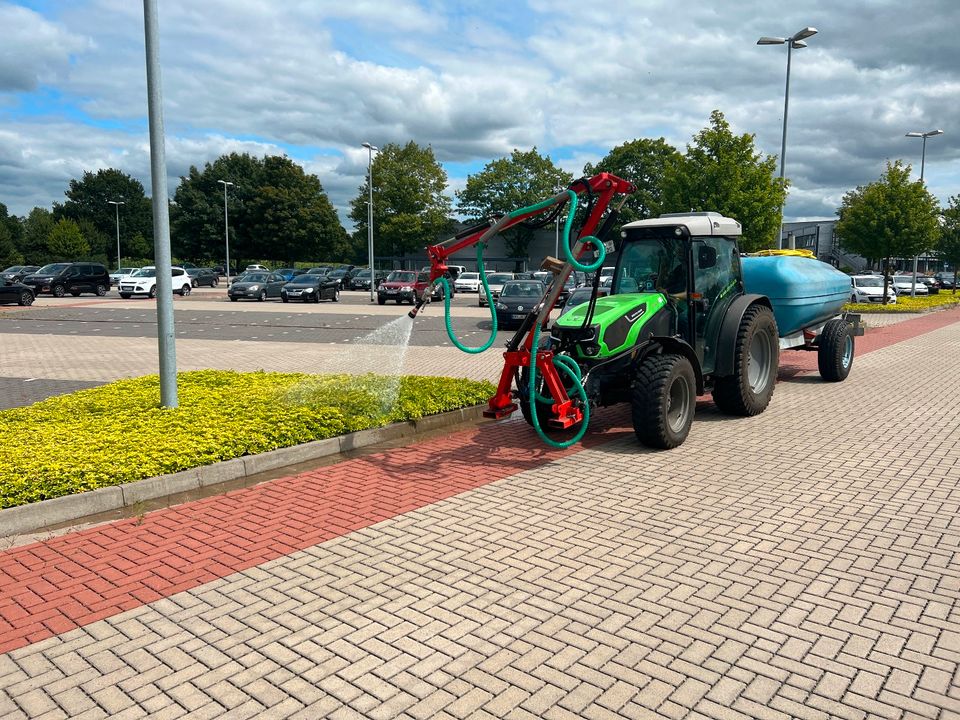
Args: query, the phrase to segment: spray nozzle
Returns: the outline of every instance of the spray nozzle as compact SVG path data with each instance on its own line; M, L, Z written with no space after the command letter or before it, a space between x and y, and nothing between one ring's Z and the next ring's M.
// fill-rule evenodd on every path
M417 315L428 301L428 297L425 292L422 298L418 301L413 309L409 311L408 315L411 319L415 319Z

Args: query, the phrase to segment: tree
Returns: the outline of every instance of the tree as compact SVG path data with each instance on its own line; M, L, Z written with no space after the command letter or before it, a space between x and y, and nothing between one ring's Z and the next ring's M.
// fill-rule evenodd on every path
M509 158L502 158L489 162L479 174L468 176L465 189L457 192L458 207L461 213L475 220L508 213L534 204L552 196L572 182L572 175L555 166L549 156L541 156L535 147L526 153L515 149ZM533 229L518 225L503 234L509 255L518 258L527 258L529 243L533 237Z
M0 222L0 268L4 268L23 263L23 257L14 243L7 225L4 223Z
M942 213L943 222L941 227L940 236L935 248L936 254L954 269L953 295L957 292L958 269L960 269L960 195L949 198L949 205Z
M664 212L662 183L666 164L680 161L680 153L662 137L655 140L643 138L629 141L612 149L608 154L595 165L588 163L584 166L584 176L591 177L600 172L609 172L634 184L638 190L628 196L620 212L619 222L623 224L656 216Z
M377 255L402 257L435 242L450 229L451 201L444 193L447 181L446 173L436 160L431 147L424 148L411 141L404 146L391 143L382 147L373 160L373 225ZM355 222L354 243L358 255L365 257L366 253L359 251L367 245L369 177L351 203L350 219Z
M128 254L126 240L139 233L148 239L151 247L149 254L152 258L152 208L150 199L145 196L143 185L137 180L117 169L107 168L95 172L85 172L81 178L71 180L65 193L67 200L62 203L54 203L54 220L70 219L80 224L89 243L91 252L96 255L103 255L111 261L116 260L117 209L108 201L123 201L123 205L119 206L119 215L121 239L121 253Z
M666 160L662 207L668 211L715 211L738 220L743 227L740 248L747 252L776 246L778 240L782 209L786 196L786 184L774 175L776 160L774 156L763 157L754 149L754 134L734 135L721 112L715 109L710 115L710 125L694 136L694 145L687 145L687 153L679 158Z
M42 265L48 263L52 258L49 246L49 237L54 225L52 213L44 208L34 207L23 222L20 246L20 250L28 263Z
M62 261L73 261L90 253L90 247L76 222L66 219L61 219L55 223L48 237L48 250L53 260Z
M890 258L912 257L934 246L939 230L938 220L939 210L937 199L927 191L922 181L911 182L910 177L911 167L898 160L892 164L888 162L884 173L879 180L846 193L839 209L836 233L843 248L869 259L883 259L885 271L889 269ZM884 293L886 297L886 278Z
M192 166L177 188L172 216L174 255L183 258L221 260L225 257L224 218L224 186L220 180L232 183L227 192L231 264L239 258L280 260L290 262L300 259L339 259L346 250L346 233L318 178L304 172L303 168L285 156L254 157L248 154L231 153L220 157L200 170Z

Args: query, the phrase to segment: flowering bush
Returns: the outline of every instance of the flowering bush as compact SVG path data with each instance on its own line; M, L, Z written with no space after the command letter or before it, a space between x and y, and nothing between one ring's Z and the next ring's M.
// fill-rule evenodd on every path
M843 306L844 311L863 313L911 313L924 312L931 309L952 306L960 304L960 294L946 293L942 292L938 294L914 297L898 295L896 304L883 305L871 303L849 303Z
M439 377L399 377L217 371L182 372L178 379L178 409L161 408L158 375L131 379L44 400L28 407L0 411L0 508L22 504L136 480L370 428L482 403L496 390L490 383Z

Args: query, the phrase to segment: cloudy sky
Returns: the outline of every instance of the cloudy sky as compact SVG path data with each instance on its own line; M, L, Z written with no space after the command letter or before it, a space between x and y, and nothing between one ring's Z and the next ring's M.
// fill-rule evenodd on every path
M942 202L960 192L960 46L953 38L960 21L958 0L840 0L773 2L767 0L629 0L604 4L562 0L158 0L169 192L188 169L231 151L286 154L316 174L342 215L364 179L368 156L361 142L429 144L449 175L451 194L492 159L535 146L574 175L622 142L639 137L663 137L681 150L720 108L736 131L753 133L762 153L780 154L787 47L755 45L760 35L788 36L810 25L820 30L806 48L792 53L786 172L793 184L786 211L787 219L832 217L845 191L879 177L886 160L902 159L920 169L921 141L904 133L942 128L946 134L927 140L925 180ZM117 167L150 187L142 3L131 0L0 0L0 200L16 215L61 200L68 181L88 170Z

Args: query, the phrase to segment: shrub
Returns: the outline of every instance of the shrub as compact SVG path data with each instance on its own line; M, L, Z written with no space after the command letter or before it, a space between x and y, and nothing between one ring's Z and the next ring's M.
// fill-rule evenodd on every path
M947 294L941 293L934 295L912 297L899 295L896 304L883 305L871 303L849 303L843 306L844 311L863 313L916 313L960 304L960 295Z
M204 370L181 373L178 379L179 408L160 408L159 376L130 379L41 401L29 407L0 411L0 508L13 506L178 471L239 457L482 403L496 390L490 383L448 378L329 375Z

